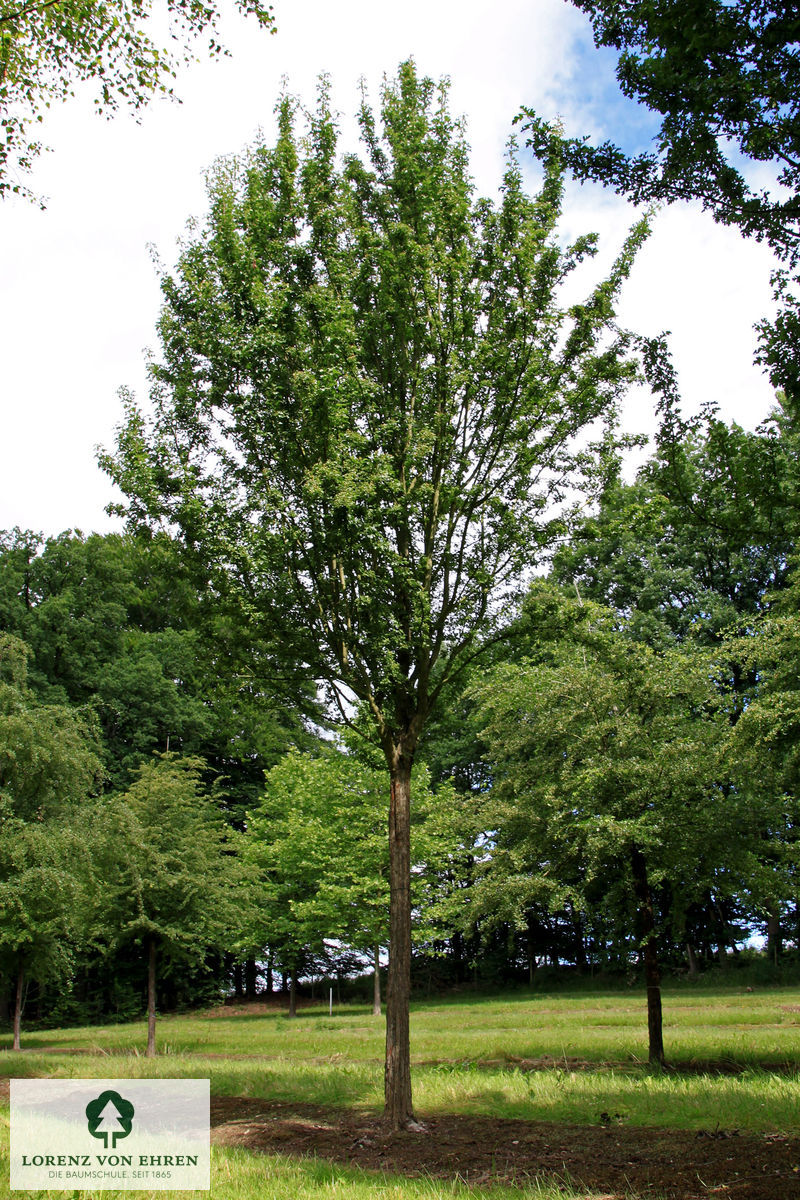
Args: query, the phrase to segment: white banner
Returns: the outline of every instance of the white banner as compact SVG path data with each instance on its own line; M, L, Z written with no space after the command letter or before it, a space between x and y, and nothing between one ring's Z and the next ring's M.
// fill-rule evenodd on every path
M138 1079L94 1080L57 1079L12 1079L10 1095L10 1187L17 1190L189 1190L210 1188L210 1080L183 1079L163 1080Z

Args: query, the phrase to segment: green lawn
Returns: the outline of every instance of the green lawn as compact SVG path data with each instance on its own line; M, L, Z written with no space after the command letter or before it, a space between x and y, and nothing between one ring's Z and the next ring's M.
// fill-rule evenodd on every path
M800 988L706 989L681 987L664 994L665 1042L671 1069L660 1074L647 1067L644 998L641 991L605 992L514 993L510 998L460 998L416 1003L411 1014L415 1106L419 1114L454 1113L596 1125L604 1111L634 1126L779 1132L796 1130L800 1113ZM362 1006L344 1006L329 1016L326 1008L305 1008L294 1022L280 1012L164 1017L158 1023L160 1057L152 1062L141 1057L145 1041L145 1024L24 1033L24 1052L0 1054L0 1074L88 1077L210 1076L212 1092L380 1111L382 1096L383 1023ZM382 1179L330 1165L226 1150L215 1152L213 1194L227 1200L347 1197L437 1197L466 1195L545 1197L570 1195L553 1187L475 1192L436 1181ZM106 1200L125 1194L104 1192Z

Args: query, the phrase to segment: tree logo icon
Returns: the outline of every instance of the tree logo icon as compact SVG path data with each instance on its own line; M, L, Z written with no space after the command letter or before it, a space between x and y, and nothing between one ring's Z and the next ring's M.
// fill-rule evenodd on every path
M90 1134L94 1137L104 1139L104 1148L109 1149L109 1137L111 1140L110 1149L115 1149L117 1140L128 1136L131 1132L134 1107L132 1103L119 1095L116 1091L106 1090L88 1104L85 1111Z

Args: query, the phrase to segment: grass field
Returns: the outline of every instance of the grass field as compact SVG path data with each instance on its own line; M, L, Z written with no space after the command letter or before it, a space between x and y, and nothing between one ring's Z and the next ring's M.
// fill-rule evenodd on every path
M415 1107L421 1117L449 1114L595 1126L610 1114L619 1126L682 1130L735 1129L773 1135L797 1131L800 1115L800 988L706 989L683 987L664 993L665 1043L671 1069L658 1073L647 1067L644 999L640 991L542 994L514 993L511 998L458 998L417 1003L411 1012ZM23 1037L24 1052L0 1054L0 1074L14 1076L101 1077L210 1077L212 1093L375 1114L382 1104L383 1024L364 1007L348 1006L337 1009L303 1008L294 1022L277 1010L219 1012L159 1019L159 1057L154 1061L141 1057L145 1041L145 1023L29 1033ZM554 1180L512 1188L466 1190L458 1181L389 1178L316 1160L260 1155L234 1146L214 1150L212 1195L224 1200L322 1198L486 1196L556 1197L591 1195ZM0 1188L9 1177L6 1160L0 1166ZM8 1154L6 1107L2 1155ZM126 1194L105 1191L107 1200Z

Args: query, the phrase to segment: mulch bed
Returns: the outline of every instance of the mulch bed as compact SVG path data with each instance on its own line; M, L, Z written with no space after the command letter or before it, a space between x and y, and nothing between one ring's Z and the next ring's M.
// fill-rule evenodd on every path
M212 1097L212 1141L218 1145L240 1146L265 1153L317 1157L335 1164L400 1175L455 1179L474 1185L504 1184L521 1186L538 1179L573 1186L603 1200L616 1200L662 1196L677 1200L707 1200L711 1196L745 1200L800 1200L800 1136L743 1133L713 1129L695 1132L626 1127L617 1123L613 1114L603 1114L597 1127L481 1117L443 1116L425 1118L425 1133L387 1134L376 1119L344 1110L236 1097Z

